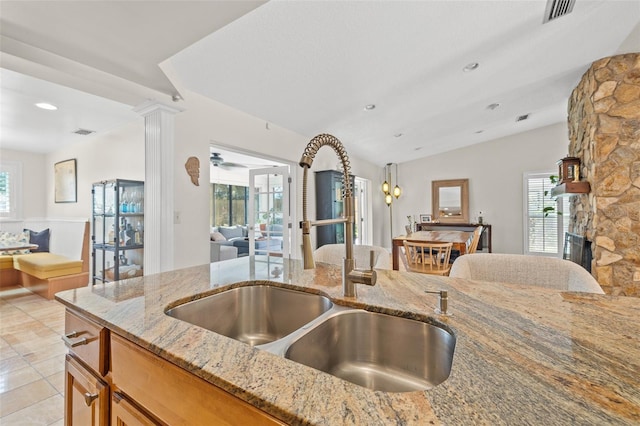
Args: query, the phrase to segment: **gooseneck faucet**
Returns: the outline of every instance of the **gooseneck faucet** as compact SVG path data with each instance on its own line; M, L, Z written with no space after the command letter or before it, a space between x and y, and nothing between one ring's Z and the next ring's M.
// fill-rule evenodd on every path
M320 134L315 137L307 144L299 164L304 169L303 178L303 220L300 224L302 229L303 259L305 269L311 269L315 267L313 258L310 234L311 226L320 226L343 223L345 227L345 257L343 261L342 277L343 295L347 297L356 297L355 284L359 283L373 286L376 282L376 273L373 269L373 256L371 256L370 266L369 270L355 269L355 263L353 255L353 229L355 221L354 210L353 190L350 178L350 162L343 144L334 136L327 134ZM307 184L308 172L319 149L324 145L331 146L339 158L342 169L343 197L343 218L319 220L313 222L309 221L307 211Z

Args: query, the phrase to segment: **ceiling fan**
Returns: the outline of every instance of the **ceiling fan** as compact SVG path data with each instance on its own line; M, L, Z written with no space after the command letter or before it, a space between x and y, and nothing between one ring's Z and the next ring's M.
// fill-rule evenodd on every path
M223 158L221 157L220 153L212 153L210 160L214 167L227 168L247 168L247 166L242 164L229 162L225 162Z

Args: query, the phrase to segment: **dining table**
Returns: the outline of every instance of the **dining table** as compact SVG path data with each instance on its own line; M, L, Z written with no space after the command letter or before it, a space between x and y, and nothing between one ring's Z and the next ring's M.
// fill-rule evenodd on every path
M466 253L467 242L473 237L473 232L450 230L440 230L436 231L418 231L405 235L401 235L393 238L392 249L392 266L393 270L399 270L399 264L400 248L404 246L404 241L418 242L423 243L452 243L452 247L460 252L460 256Z

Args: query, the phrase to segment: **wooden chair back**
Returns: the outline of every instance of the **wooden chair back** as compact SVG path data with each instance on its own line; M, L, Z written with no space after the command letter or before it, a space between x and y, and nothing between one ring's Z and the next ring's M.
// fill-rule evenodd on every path
M424 243L404 241L405 257L404 255L405 266L408 271L438 275L448 275L451 266L449 262L452 247L452 243Z
M466 249L466 254L476 253L477 249L481 235L482 235L483 227L481 226L477 226L474 231L473 236L468 243Z

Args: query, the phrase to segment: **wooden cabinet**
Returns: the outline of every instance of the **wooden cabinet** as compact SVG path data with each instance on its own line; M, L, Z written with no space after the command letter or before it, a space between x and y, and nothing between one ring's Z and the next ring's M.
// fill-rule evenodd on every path
M138 346L121 337L111 334L111 372L114 391L128 396L140 407L162 423L170 425L285 425L283 423L242 400ZM134 424L148 424L146 423L130 423Z
M65 314L65 335L63 339L69 350L65 364L65 426L109 426L109 385L108 380L105 376L108 368L108 340L109 330L73 312L67 310Z
M119 336L74 311L67 310L65 318L65 342L69 348L65 366L65 426L124 426L173 425L285 425L281 421L214 385L188 372Z
M342 181L343 173L333 170L327 170L315 172L316 209L316 220L341 218L344 212L343 189ZM326 244L340 244L344 243L344 224L334 224L316 227L317 247L320 247ZM352 189L355 187L355 176L350 176Z
M96 376L87 368L71 355L67 355L65 365L65 426L107 426L109 419L109 389L108 384Z

